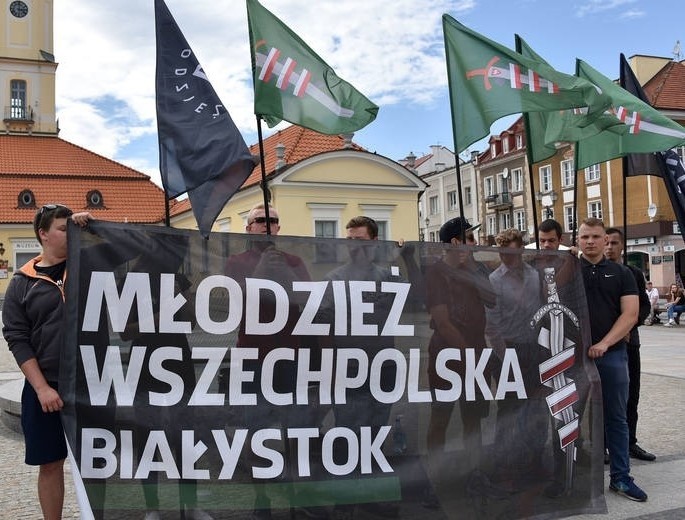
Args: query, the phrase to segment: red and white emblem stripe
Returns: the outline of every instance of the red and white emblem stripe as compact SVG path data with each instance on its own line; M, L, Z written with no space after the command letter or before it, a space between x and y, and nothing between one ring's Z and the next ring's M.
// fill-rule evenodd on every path
M269 52L263 65L259 75L259 79L263 81L268 82L270 79L279 56L280 56L280 52L277 48L272 48Z
M308 86L311 79L311 73L307 69L303 69L300 74L296 84L294 88L294 95L298 97L302 97L306 92Z
M276 85L279 89L284 90L288 87L291 76L293 72L297 62L288 56L280 72L279 76L277 80Z

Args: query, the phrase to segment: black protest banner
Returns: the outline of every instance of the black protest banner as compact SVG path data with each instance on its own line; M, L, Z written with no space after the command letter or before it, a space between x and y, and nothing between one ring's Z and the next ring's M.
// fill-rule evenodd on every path
M65 430L89 506L100 518L127 518L135 511L156 510L171 516L198 509L217 519L249 516L254 509L269 510L274 518L287 518L295 508L326 517L338 512L413 518L454 518L475 517L548 518L604 510L601 398L596 370L585 354L589 345L588 313L576 259L566 253L488 248L449 247L434 243L409 243L400 248L392 242L219 234L206 241L195 231L95 222L86 230L69 227L68 324L60 379Z

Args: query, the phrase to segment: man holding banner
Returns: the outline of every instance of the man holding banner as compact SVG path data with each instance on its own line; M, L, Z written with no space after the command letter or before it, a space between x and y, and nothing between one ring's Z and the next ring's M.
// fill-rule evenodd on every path
M626 338L637 321L639 305L637 285L631 272L621 264L607 260L604 255L608 238L602 220L588 217L581 225L579 231L579 246L582 253L581 260L582 271L590 317L592 344L588 352L589 357L594 359L601 379L603 401L605 440L610 459L610 490L635 501L645 502L648 495L634 483L630 473L629 446L629 435L626 415L629 386L628 363Z
M26 464L39 466L38 495L44 518L49 520L61 518L64 498L64 478L63 467L67 452L60 412L64 405L57 386L64 320L64 284L66 280L67 242L67 219L71 220L83 227L93 217L87 212L74 214L68 207L58 204L49 204L40 208L33 221L35 235L43 250L41 255L31 260L16 272L7 290L3 312L3 333L7 343L26 379L23 390L21 416L26 448L25 459Z

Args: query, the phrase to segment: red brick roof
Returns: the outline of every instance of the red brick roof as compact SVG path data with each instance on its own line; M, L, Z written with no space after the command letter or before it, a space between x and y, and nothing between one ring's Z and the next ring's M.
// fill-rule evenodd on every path
M2 186L0 193L0 223L31 223L36 208L19 208L19 194L25 190L30 190L35 198L36 207L53 202L65 204L75 211L89 210L98 219L139 223L157 223L164 219L164 191L154 184L147 175L56 137L48 136L0 135L0 182ZM103 208L88 208L87 195L91 190L98 190L102 196Z
M345 149L345 139L339 135L326 135L296 125L292 125L264 139L265 167L267 178L273 177L276 173L275 168L277 160L276 147L279 143L284 145L284 160L287 166L291 166L305 159L322 153ZM170 215L175 216L191 210L191 206L188 198L171 202ZM258 164L240 189L245 189L259 184L261 180L261 165ZM250 150L253 155L259 156L259 143L250 146ZM352 150L367 151L352 142Z
M646 83L643 88L650 102L655 108L660 109L685 110L685 63L672 61L667 64Z

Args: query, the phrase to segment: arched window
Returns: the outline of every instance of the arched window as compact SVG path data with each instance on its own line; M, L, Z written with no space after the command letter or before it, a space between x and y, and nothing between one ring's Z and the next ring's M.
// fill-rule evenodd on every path
M99 190L90 190L87 195L86 206L89 208L100 208L104 207L104 203L102 195Z
M36 208L35 196L31 190L26 189L21 191L18 197L18 208Z

